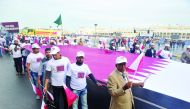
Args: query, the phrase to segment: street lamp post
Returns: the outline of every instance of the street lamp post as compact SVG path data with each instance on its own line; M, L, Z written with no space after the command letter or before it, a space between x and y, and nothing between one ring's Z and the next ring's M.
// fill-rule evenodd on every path
M96 38L97 34L96 29L98 25L99 24L94 24L95 28L95 34L94 32L95 37L94 42L94 47L96 47L96 43L95 45L96 41Z
M99 24L94 24L95 28L95 35L97 35L96 30L96 29L98 25Z

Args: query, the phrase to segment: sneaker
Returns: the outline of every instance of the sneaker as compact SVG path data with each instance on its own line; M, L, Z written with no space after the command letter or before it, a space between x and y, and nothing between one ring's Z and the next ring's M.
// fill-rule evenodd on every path
M40 98L37 94L36 99L36 100L40 100Z

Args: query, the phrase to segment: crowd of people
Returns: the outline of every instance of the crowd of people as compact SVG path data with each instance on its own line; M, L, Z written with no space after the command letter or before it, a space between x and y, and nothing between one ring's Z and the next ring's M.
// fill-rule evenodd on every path
M0 42L0 56L3 56L3 51L7 51L11 54L13 58L17 76L22 76L27 74L28 78L38 87L43 86L42 91L45 92L51 88L53 92L54 101L56 109L68 109L68 105L67 103L63 85L64 84L69 88L78 96L77 100L73 103L72 108L74 109L78 109L79 99L81 100L81 104L82 109L88 109L87 96L87 86L86 79L87 75L97 86L103 86L96 79L90 69L88 65L84 63L85 53L82 51L78 51L76 55L76 62L71 64L68 57L61 55L60 48L56 45L78 45L91 47L95 47L99 49L105 49L124 52L128 52L132 53L137 54L145 53L145 56L155 58L168 59L172 59L171 47L172 49L174 45L168 42L164 43L164 48L158 48L156 51L156 44L160 44L158 39L154 38L149 38L145 37L143 38L139 37L135 38L128 38L116 37L112 38L98 37L87 37L89 36L81 37L68 37L40 37L32 36L16 35L8 40L1 35ZM127 61L126 57L118 56L115 63L116 66L114 70L108 78L108 82L107 84L108 90L111 96L110 109L124 109L124 107L128 109L133 109L134 105L133 96L131 91L131 87L143 87L145 83L133 83L129 80L126 69L126 65ZM190 46L187 46L187 50L182 53L181 62L190 64ZM40 53L40 47L46 45L52 45L51 48L45 48L45 54ZM32 52L24 48L27 44L32 46ZM37 94L35 99L41 99ZM61 98L64 103L59 103ZM182 43L182 50L184 46ZM124 102L118 102L122 100Z
M175 59L176 55L179 55L178 51L182 51L183 51L185 47L188 48L188 44L181 40L171 40L162 38L154 37L137 37L133 38L117 37L108 37L88 36L69 36L69 35L62 37L49 37L31 36L21 35L17 35L17 39L22 43L26 42L28 44L38 43L40 45L77 45L86 46L94 48L104 49L116 51L121 51L128 52L136 54L145 53L145 56L156 58L167 59ZM13 41L13 36L10 38L6 38L1 36L0 41L0 46L10 46ZM0 56L2 55L2 51L0 48ZM26 57L25 52L23 52L23 56ZM185 59L181 59L181 61L184 62L186 61L183 61ZM178 57L178 58L182 57L183 58L183 56ZM178 61L180 61L180 60L179 58Z

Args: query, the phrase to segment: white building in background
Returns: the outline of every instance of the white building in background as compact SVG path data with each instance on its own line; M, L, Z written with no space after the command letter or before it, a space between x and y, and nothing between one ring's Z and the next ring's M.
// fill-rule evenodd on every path
M190 40L190 26L159 26L151 28L153 30L154 34L160 37L169 39L184 40Z
M170 39L183 40L190 40L190 26L182 26L176 25L178 26L153 26L146 28L140 28L136 27L132 28L121 28L105 27L97 26L96 28L92 26L93 27L82 27L77 30L78 31L72 32L67 30L63 30L63 33L66 34L71 34L88 35L95 35L99 36L108 37L112 36L113 37L128 37L145 36L150 36L148 37L154 36L162 38Z
M107 37L113 36L113 37L117 36L126 37L134 37L138 36L139 33L134 33L134 29L128 28L129 29L121 28L123 29L119 28L118 29L116 28L112 28L100 27L96 27L96 31L95 28L82 27L80 28L79 28L77 32L76 33L76 34L91 35L95 35Z

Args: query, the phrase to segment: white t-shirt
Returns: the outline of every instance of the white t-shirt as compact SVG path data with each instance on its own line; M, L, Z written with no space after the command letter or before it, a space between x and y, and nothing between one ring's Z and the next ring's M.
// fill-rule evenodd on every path
M44 57L44 55L43 54L39 52L40 53L34 54L35 53L30 53L27 58L27 61L26 62L30 64L30 70L34 72L38 73L40 69L40 64L42 60Z
M77 42L72 41L71 44L72 45L77 45Z
M52 59L49 61L48 62L46 67L46 71L51 71L51 84L54 86L63 86L63 84L66 84L66 75L70 66L70 62L68 58L66 57L62 57L62 58L58 60Z
M63 42L58 42L57 45L64 45Z
M162 50L160 54L160 56L161 56L165 59L170 59L172 57L172 53L169 52L171 51Z
M42 46L47 46L47 44L42 44Z
M131 40L129 43L129 48L133 48L133 42Z
M17 50L16 51L14 50L16 46L17 45L10 45L9 49L12 51L13 57L14 58L18 58L22 57L21 52L21 47L19 46L17 46Z
M30 38L30 43L34 43L34 42L33 38Z
M126 51L126 49L123 45L123 47L118 47L118 50L116 51Z
M2 44L4 43L5 45L6 40L4 38L0 38L0 46L4 45Z
M97 46L99 49L103 49L104 47L104 45L102 44L98 44L98 46Z
M91 72L88 66L89 65L84 64L80 66L79 66L75 63L73 63L70 67L69 72L68 70L67 76L71 76L71 81L70 85L72 89L79 90L84 89L86 86L87 85L86 80L86 75L87 77L90 73L91 75Z

